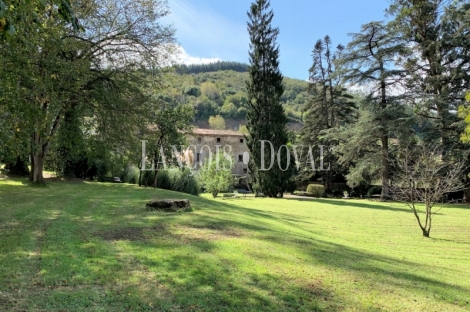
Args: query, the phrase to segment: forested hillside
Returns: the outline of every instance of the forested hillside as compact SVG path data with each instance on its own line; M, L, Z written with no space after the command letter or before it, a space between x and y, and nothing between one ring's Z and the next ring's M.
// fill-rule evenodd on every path
M181 103L194 105L195 109L195 123L207 122L210 116L220 115L228 120L236 120L242 123L246 116L247 106L246 82L248 78L247 65L233 62L220 62L202 65L179 66L165 75L167 87L159 97L163 102L175 104ZM290 121L300 123L302 119L302 109L306 103L308 82L297 79L284 78L285 90L282 99L286 114Z

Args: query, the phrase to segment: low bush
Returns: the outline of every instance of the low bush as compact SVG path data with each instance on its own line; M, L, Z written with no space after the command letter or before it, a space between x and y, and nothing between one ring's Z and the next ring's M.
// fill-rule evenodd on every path
M335 197L344 197L344 195L343 191L335 190L332 191L332 196Z
M142 171L141 180L141 184L144 186L153 186L154 182L154 177L155 173L153 171L147 170L146 171ZM136 184L138 184L138 178Z
M321 197L324 195L325 191L325 189L323 185L315 184L309 184L307 188L306 193L312 196L317 197Z
M346 190L349 194L351 192L351 188L345 183L333 183L332 186L332 192L336 192L341 193L341 197L343 195Z
M378 186L374 186L370 188L367 194L368 197L372 197L374 195L380 195L382 191L382 188Z
M200 188L199 184L189 168L181 170L178 168L171 168L167 170L160 170L157 174L156 188L160 188L199 196L200 192ZM121 180L125 182L125 183L138 184L140 172L138 168L134 166L128 166L121 175ZM154 185L155 172L150 170L142 171L141 181L141 185L150 187Z
M129 167L125 168L120 177L123 182L126 183L132 184L136 184L138 183L139 175L139 170L137 167L133 166L127 166Z
M171 185L171 190L181 192L198 196L200 193L200 187L198 182L193 174L189 168L185 168L182 170L176 168L168 170L169 178Z
M162 170L158 172L157 177L157 182L156 186L159 188L169 190L173 189L172 188L172 184L168 170ZM171 169L169 170L173 170L175 169Z
M292 194L296 191L297 187L297 183L294 179L290 179L288 182L287 186L285 191L288 193Z

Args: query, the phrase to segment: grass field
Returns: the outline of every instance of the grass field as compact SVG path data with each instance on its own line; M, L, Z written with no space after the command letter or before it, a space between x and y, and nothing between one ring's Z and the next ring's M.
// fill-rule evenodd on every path
M33 188L17 180L0 180L0 311L46 310L65 311L317 311L470 311L470 208L462 205L447 206L438 213L429 239L423 238L412 214L401 204L348 200L266 199L260 198L212 199L208 196L197 197L166 191L140 188L124 184L74 183L51 183L45 188ZM157 198L189 198L194 208L192 213L175 213L145 212L146 201Z

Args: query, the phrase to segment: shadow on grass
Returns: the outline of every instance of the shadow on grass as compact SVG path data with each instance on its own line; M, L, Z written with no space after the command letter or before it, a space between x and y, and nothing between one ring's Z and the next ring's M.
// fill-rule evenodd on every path
M372 209L392 211L399 212L404 212L411 213L411 210L409 209L397 207L395 202L387 202L382 205L372 204L367 202L361 203L351 201L347 200L323 199L315 198L310 199L302 198L289 198L285 200L298 201L305 201L314 203L316 202L324 204L332 205L337 206L348 206L358 208ZM391 206L384 206L389 205Z
M419 270L435 275L435 267L429 263L418 263L402 260L381 255L373 254L345 246L317 239L305 240L290 237L283 239L282 244L288 244L297 250L297 252L302 253L314 264L321 264L330 267L339 268L347 272L357 274L362 276L368 278L378 284L389 285L394 285L400 288L415 292L420 292L423 294L431 294L440 300L452 303L469 301L463 294L470 293L469 289L445 282L435 278L430 278L412 272ZM279 237L265 237L274 243L279 241Z

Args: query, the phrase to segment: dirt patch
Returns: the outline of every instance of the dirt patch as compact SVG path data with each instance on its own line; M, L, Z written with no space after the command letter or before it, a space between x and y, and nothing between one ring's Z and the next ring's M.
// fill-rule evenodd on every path
M198 239L213 240L217 240L222 239L231 238L235 237L236 238L244 236L241 230L236 229L223 227L219 225L210 224L206 226L204 226L197 224L199 225L180 226L179 228L183 233L179 234L187 238Z
M0 293L0 307L2 307L2 309L9 310L13 309L16 305L16 301L14 297L12 295L5 293Z
M160 224L149 227L128 227L117 229L102 230L94 233L94 236L102 239L106 241L117 241L121 240L136 241L143 241L150 240L154 238L165 239L174 239L179 242L184 243L198 242L242 237L243 233L239 229L225 228L219 228L215 229L211 226L208 227L180 225L173 225L170 230L168 226Z
M144 233L145 228L131 227L116 229L105 230L97 232L93 235L99 237L106 241L115 241L122 240L137 241L144 240L146 237Z

